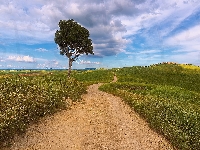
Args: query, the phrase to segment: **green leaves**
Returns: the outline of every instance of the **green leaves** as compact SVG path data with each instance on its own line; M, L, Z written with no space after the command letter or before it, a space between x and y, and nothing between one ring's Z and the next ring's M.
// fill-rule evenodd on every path
M85 53L89 54L87 53L93 54L93 50L92 41L93 40L89 39L89 31L85 28L83 27L72 19L71 19L67 21L65 20L60 20L59 25L60 30L57 30L55 34L55 39L54 37L55 42L60 48L61 53L65 53L66 56L68 52L69 53L70 53L67 49L71 49L75 50L75 54L80 53L82 54Z
M62 55L66 55L69 59L69 67L68 76L70 77L72 62L77 60L80 55L85 53L86 55L90 54L94 54L93 51L92 41L93 40L89 39L89 31L85 28L83 27L72 19L71 19L67 21L65 20L60 20L59 25L58 23L60 30L59 30L56 31L54 40L57 45L58 43L58 45L60 49L60 54Z

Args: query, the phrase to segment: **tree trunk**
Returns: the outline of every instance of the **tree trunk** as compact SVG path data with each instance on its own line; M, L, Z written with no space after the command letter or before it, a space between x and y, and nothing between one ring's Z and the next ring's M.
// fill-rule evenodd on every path
M73 60L70 58L69 59L69 64L68 73L68 77L70 77L71 73L71 69Z

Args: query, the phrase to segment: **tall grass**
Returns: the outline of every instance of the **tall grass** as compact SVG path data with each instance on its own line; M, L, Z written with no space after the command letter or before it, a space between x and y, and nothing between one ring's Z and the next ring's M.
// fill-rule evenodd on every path
M97 83L102 83L111 82L113 79L113 72L110 70L90 70L86 71L73 71L72 77L73 77L77 80L85 83L85 84L89 85Z
M183 150L196 150L200 149L200 89L199 85L200 77L200 72L196 70L183 67L179 65L158 65L160 66L144 67L134 67L119 69L115 71L119 80L115 83L106 84L100 87L101 90L111 93L120 97L126 101L129 105L145 119L149 122L150 126L158 132L163 135L177 148Z
M29 76L23 75L25 76L14 75L11 77L0 78L0 145L4 144L4 143L9 141L13 138L15 134L19 134L25 131L30 123L36 121L41 117L55 112L62 109L65 109L67 105L66 100L68 98L70 98L75 101L75 100L80 99L82 94L86 92L86 85L77 81L74 79L69 79L64 73L58 72L53 72L53 74L43 74L35 76Z
M115 70L116 73L118 78L118 82L131 82L148 83L160 85L167 85L176 86L184 88L188 90L199 92L200 90L200 85L199 87L200 80L199 75L200 77L200 70L198 71L191 69L185 69L182 67L178 65L163 64L163 65L147 67L148 68L142 67L133 67L118 69L120 70Z

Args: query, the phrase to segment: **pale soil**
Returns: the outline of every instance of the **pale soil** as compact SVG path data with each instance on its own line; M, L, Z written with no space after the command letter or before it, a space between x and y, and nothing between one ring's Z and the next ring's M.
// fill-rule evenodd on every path
M13 150L167 150L172 148L164 139L149 128L147 123L138 116L135 112L131 110L129 106L125 105L121 99L110 94L105 93L98 90L100 84L97 84L89 86L87 94L83 95L83 100L75 104L72 104L71 109L65 110L55 114L55 115L41 120L38 124L30 127L24 137L16 137L14 145L10 148Z

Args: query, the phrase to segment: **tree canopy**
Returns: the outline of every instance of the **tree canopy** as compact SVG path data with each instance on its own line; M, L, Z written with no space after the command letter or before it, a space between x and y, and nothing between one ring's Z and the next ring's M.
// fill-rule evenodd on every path
M72 19L68 20L60 20L59 24L58 25L60 29L56 31L54 40L57 45L59 46L61 55L66 55L69 59L69 69L68 76L70 76L72 62L77 60L80 55L85 53L86 55L90 54L94 54L93 51L92 41L93 40L89 39L89 31L85 28Z

